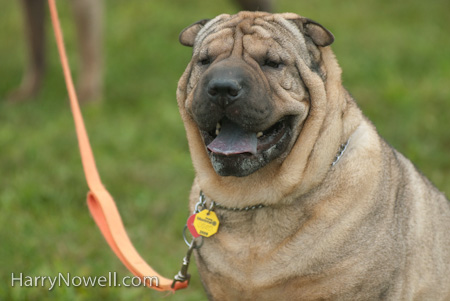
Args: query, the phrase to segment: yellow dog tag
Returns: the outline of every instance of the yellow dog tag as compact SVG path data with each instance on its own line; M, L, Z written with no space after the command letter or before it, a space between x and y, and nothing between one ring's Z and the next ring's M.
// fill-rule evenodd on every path
M205 237L209 237L216 233L218 229L219 225L219 221L215 212L206 209L196 214L195 219L193 225L196 230L200 235Z

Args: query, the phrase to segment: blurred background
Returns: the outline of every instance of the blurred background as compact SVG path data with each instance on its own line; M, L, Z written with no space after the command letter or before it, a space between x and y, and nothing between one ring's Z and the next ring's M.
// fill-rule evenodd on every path
M140 254L162 275L170 277L177 273L186 250L181 233L188 215L187 204L191 182L194 176L182 122L179 116L175 95L177 82L190 58L191 50L178 44L178 34L182 29L195 21L222 13L236 13L239 9L235 2L227 0L208 1L194 0L153 1L149 0L111 1L104 2L102 53L103 67L103 95L100 100L83 104L83 113L103 182L115 199L130 237ZM191 287L171 296L144 288L60 287L50 291L46 288L11 288L11 273L33 276L56 276L60 273L76 276L101 276L116 271L119 277L130 275L106 244L89 213L85 201L87 187L82 170L67 96L48 14L46 20L46 38L47 67L41 90L34 99L18 103L6 100L8 93L20 84L27 57L22 11L19 1L0 0L0 207L0 300L132 300L164 298L168 300L206 300L194 263L190 270L192 274ZM387 141L404 154L446 195L450 196L450 134L448 127L450 116L450 6L449 0L369 1L309 1L275 0L272 5L276 12L292 11L318 21L334 33L336 40L332 47L342 67L344 84ZM80 72L77 37L72 10L67 1L57 1L70 61L76 79Z

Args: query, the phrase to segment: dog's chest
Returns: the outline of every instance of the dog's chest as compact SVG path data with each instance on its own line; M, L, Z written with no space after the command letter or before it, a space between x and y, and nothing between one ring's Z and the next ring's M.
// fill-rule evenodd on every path
M298 265L303 259L298 258L292 263L293 249L297 254L302 248L297 245L295 234L302 218L298 216L296 221L289 220L284 214L277 214L257 212L243 212L228 214L217 213L221 222L218 233L211 237L204 239L204 244L196 254L198 266L203 266L209 271L235 281L251 281L253 286L257 287L270 285L274 280L289 277L289 274L297 272Z
M204 286L214 299L223 300L254 300L255 296L260 300L274 300L279 296L304 300L331 299L337 291L349 297L354 296L361 297L362 291L357 287L372 286L366 291L377 290L381 284L375 278L370 282L366 282L360 275L367 272L364 267L354 268L366 259L363 255L354 253L342 253L342 245L329 245L329 239L332 234L329 227L320 227L303 213L292 208L288 213L273 213L257 214L247 213L232 217L218 215L223 218L218 233L204 240L204 245L195 253L198 269ZM359 279L351 283L345 279ZM347 250L356 250L351 245ZM331 275L341 275L336 278Z

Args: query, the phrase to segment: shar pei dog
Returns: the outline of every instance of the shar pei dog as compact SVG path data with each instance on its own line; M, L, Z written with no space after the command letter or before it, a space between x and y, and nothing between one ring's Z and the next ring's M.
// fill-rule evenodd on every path
M208 299L215 300L450 300L450 202L405 157L385 142L342 85L341 70L329 45L334 41L334 36L319 23L292 13L274 14L259 12L241 12L235 15L223 14L211 20L202 20L186 28L180 35L180 43L194 48L192 58L180 80L177 91L178 106L184 123L192 159L196 174L190 197L191 212L200 207L215 213L220 223L217 233L209 237L195 238L204 242L193 252Z

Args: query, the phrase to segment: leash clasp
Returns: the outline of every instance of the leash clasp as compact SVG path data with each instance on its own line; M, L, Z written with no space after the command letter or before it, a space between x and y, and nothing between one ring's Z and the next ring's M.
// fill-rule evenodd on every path
M183 259L181 267L179 271L174 277L171 287L174 288L176 282L183 282L187 280L189 283L190 278L190 274L187 274L190 261L190 258L192 254L193 249L196 248L195 239L193 239L184 258Z

